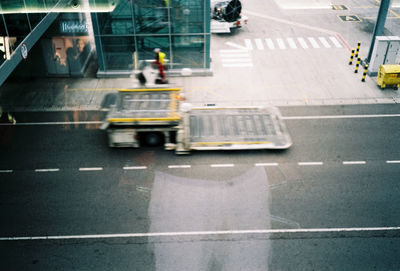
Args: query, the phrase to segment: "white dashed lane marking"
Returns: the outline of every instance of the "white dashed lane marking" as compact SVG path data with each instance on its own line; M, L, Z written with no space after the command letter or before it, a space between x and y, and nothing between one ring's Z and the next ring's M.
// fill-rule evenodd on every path
M256 163L255 166L277 166L280 164L276 163Z
M388 164L400 164L400 160L389 160L385 162Z
M126 170L140 170L147 169L147 167L145 166L124 166L123 169Z
M211 164L210 167L217 168L230 167L234 167L234 164Z
M324 161L311 161L309 162L297 162L297 165L302 166L320 166L324 165ZM260 162L258 163L254 163L254 166L259 167L275 167L280 165L276 162ZM368 162L363 160L359 160L357 161L344 161L338 162L344 165L364 165ZM59 168L43 168L39 169L34 169L34 171L38 173L51 172L58 172L62 170ZM131 170L145 170L149 168L146 166L125 166L121 168L126 171ZM226 164L210 164L209 166L213 168L228 168L235 167L235 164L231 163ZM192 168L192 165L168 165L167 167L170 169L188 169ZM83 167L78 169L80 171L101 171L105 169L102 167ZM385 163L388 164L400 164L400 160L386 160ZM0 173L12 173L15 171L11 169L0 169Z
M35 169L35 172L57 172L61 170L58 168L49 168L47 169Z
M172 169L185 168L191 168L191 165L169 165L168 168Z
M319 165L323 165L323 162L298 162L298 165L303 166L308 166Z
M359 165L366 164L366 161L343 161L342 164L345 165Z
M100 171L104 169L101 167L91 167L89 168L79 168L79 171Z

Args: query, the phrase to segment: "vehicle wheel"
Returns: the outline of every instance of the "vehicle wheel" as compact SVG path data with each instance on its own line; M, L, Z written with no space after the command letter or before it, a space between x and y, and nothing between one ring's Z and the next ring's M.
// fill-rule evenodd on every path
M162 142L162 137L160 133L147 133L145 137L145 141L147 145L153 146L160 145Z

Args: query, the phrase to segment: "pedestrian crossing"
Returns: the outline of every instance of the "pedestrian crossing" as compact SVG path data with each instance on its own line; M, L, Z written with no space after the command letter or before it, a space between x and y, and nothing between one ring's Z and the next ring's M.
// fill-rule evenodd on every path
M295 50L322 49L326 49L343 48L343 46L337 38L333 36L321 36L317 37L296 37L274 38L267 38L243 39L242 42L233 42L231 41L224 43L230 47L218 51L223 67L253 67L251 52L253 51Z
M242 43L232 42L226 42L226 44L232 48L246 50L250 51L257 50L285 50L308 49L322 49L343 48L343 46L337 38L333 36L325 37L322 36L318 37L297 37L275 38L267 38L263 39L259 38L251 39L244 39Z
M245 49L226 49L224 50L219 50L220 58L222 62L222 66L225 67L252 67L253 65L252 61L251 56L249 53L249 50Z

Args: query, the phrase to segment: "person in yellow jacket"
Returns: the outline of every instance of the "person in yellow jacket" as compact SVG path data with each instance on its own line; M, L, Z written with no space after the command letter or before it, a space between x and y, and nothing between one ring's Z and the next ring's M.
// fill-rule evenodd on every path
M165 58L166 54L162 52L159 48L157 48L154 50L155 56L155 60L154 64L157 65L158 71L159 69L159 74L161 81L161 83L166 83L168 82L166 78L165 69L165 64L164 66L165 60Z

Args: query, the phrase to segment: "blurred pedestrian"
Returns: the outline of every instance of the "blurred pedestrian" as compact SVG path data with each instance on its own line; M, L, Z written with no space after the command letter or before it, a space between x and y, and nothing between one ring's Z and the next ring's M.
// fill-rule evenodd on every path
M155 56L155 60L154 64L157 66L159 73L159 82L162 83L168 83L165 72L165 64L164 66L165 60L165 53L163 53L159 48L155 48L157 49L154 49ZM157 80L156 81L157 83Z

